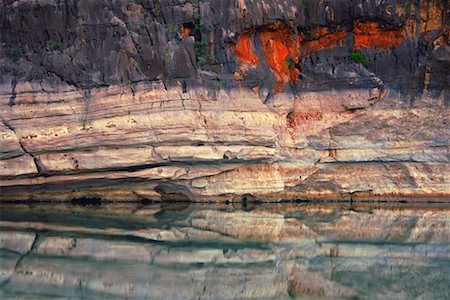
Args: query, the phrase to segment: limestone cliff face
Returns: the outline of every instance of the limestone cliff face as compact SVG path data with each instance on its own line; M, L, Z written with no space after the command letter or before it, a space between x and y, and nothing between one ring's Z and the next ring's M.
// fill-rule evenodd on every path
M106 200L189 200L193 201L323 199L366 200L386 199L447 200L450 196L450 110L450 4L444 0L390 1L321 1L299 0L275 1L231 0L97 1L20 0L0 2L0 200L69 200L82 197L99 198Z

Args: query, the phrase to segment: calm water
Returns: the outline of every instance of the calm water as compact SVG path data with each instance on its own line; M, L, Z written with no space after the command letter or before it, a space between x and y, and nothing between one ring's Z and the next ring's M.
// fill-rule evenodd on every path
M57 298L90 299L354 299L450 299L450 206L442 204L413 205L405 204L392 205L333 203L311 204L255 204L203 205L181 203L177 204L149 204L72 205L68 204L0 205L0 299L38 299Z

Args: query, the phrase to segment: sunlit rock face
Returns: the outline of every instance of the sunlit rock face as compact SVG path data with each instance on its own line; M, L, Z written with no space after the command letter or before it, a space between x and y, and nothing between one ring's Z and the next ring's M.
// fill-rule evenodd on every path
M111 200L267 201L308 199L448 201L450 197L449 128L450 83L449 2L444 0L398 1L323 1L301 0L278 1L224 0L184 1L71 1L40 0L36 1L3 1L0 13L0 200L70 200L84 198Z
M324 204L318 205L296 204L260 205L253 207L239 204L229 205L147 205L129 204L75 206L69 205L1 205L0 238L0 294L3 299L56 298L168 299L448 299L450 295L448 281L450 246L450 210L442 205L415 206L400 204L395 206L358 204Z

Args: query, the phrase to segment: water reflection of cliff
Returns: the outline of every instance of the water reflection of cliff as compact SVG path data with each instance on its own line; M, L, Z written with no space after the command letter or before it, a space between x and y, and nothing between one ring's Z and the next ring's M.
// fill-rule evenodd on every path
M449 281L450 263L450 208L446 206L377 205L340 203L316 205L307 204L249 205L191 205L182 203L174 205L119 204L115 205L77 206L63 204L1 205L0 258L0 294L2 298L28 298L42 297L168 299L317 298L449 299L450 295Z

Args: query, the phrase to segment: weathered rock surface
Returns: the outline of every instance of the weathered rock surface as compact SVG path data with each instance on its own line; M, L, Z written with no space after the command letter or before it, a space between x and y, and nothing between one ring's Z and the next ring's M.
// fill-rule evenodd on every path
M0 200L69 200L86 197L107 200L171 200L214 201L318 199L447 201L450 197L450 50L449 37L450 9L448 1L428 0L414 1L254 1L214 0L194 1L2 1L0 15Z
M130 204L91 206L73 206L69 204L29 205L1 205L0 238L0 294L2 298L63 298L202 299L350 299L414 299L418 298L445 299L449 298L450 214L448 207L429 204L423 206L399 204L395 206L358 204L331 204L259 205L255 208L239 204L231 205L145 205Z

